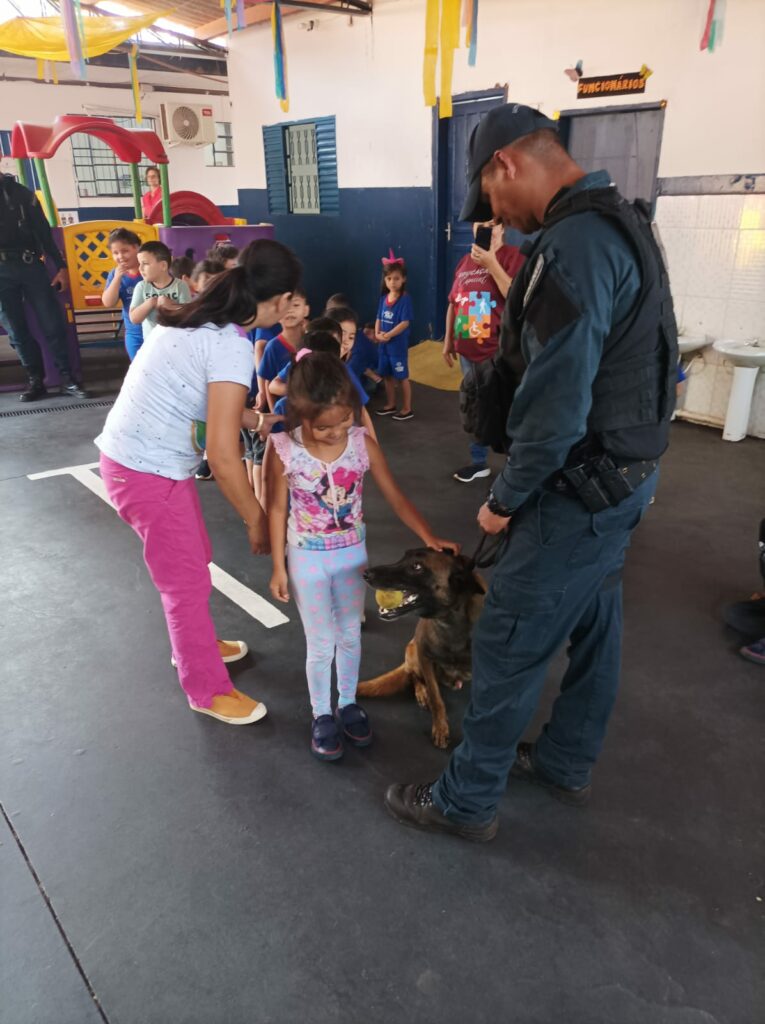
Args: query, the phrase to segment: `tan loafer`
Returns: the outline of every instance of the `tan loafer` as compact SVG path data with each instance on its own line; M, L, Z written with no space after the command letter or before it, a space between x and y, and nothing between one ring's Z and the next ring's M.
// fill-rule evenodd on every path
M229 641L217 639L219 652L224 663L228 664L241 660L248 654L249 650L247 644L243 641ZM174 655L171 655L171 665L177 669L177 663Z
M237 690L233 690L228 694L215 696L209 707L200 707L190 703L189 705L191 709L201 714L207 715L227 724L236 725L247 725L259 721L267 715L267 708L263 703L256 701Z

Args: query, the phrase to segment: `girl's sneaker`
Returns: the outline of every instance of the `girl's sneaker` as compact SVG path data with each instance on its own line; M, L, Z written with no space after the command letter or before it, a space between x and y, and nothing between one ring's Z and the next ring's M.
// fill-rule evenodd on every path
M311 752L320 760L333 761L340 759L344 753L343 742L335 720L332 715L321 715L313 719L312 726Z
M372 741L372 732L367 713L357 704L353 703L345 706L337 708L335 717L345 739L352 745L358 747L365 747L370 745Z
M765 636L761 640L740 648L740 652L741 656L750 661L758 664L765 665Z

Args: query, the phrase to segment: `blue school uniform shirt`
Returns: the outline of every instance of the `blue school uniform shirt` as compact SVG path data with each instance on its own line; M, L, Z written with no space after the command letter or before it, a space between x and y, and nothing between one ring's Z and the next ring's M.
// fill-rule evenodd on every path
M381 331L388 332L395 328L403 321L407 321L411 324L413 317L413 308L411 299L408 293L404 293L394 304L389 305L387 295L381 296L378 307L377 318L380 322ZM409 344L410 328L407 328L394 338L390 343L400 350L406 350Z
M265 327L254 329L248 332L248 337L253 344L259 340L264 340L269 341L278 336L281 332L282 328L281 324L276 324L271 327Z
M366 392L357 376L349 366L345 364L346 370L357 391L362 407L368 404L370 397ZM274 405L273 414L286 416L287 404L287 400L286 396L281 396ZM281 381L286 382L293 364L287 364L277 375ZM272 429L272 433L279 433L284 431L284 427L283 423L277 423Z
M358 331L347 365L359 378L369 369L376 370L378 361L378 352L377 345L366 336L363 331Z
M290 365L295 352L294 348L280 335L268 342L256 374L267 381L273 380L285 366Z
M135 353L143 341L143 332L141 324L134 324L130 321L129 314L133 293L136 287L143 279L139 272L135 276L124 273L120 281L119 296L122 306L122 316L125 329L125 338L126 346L130 352ZM115 269L111 269L107 277L105 287L111 284L115 276Z

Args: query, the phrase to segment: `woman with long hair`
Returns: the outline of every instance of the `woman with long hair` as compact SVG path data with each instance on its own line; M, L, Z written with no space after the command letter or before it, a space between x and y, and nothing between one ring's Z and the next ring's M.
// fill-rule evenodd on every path
M240 428L253 370L252 345L245 332L280 320L300 279L301 267L291 250L272 240L257 240L242 252L240 265L219 275L194 301L174 309L160 309L158 325L129 368L121 391L96 442L101 451L100 470L109 497L121 518L131 526L143 541L145 562L163 603L172 649L172 659L191 708L230 724L249 724L265 716L265 705L234 689L224 662L236 661L248 652L244 642L217 641L209 609L211 549L193 477L204 447L220 490L242 519L253 554L269 553L267 519L249 484L239 451ZM261 415L255 429L269 428L270 419Z

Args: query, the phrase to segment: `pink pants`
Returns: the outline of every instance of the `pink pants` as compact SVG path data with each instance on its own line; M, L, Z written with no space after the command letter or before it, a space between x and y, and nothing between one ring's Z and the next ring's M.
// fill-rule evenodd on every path
M143 542L145 563L161 598L181 686L192 704L208 708L214 696L229 693L233 687L227 670L218 651L214 626L209 612L209 599L212 587L208 565L212 556L210 541L205 526L194 479L178 481L129 469L101 454L100 469L107 493L121 518L133 528Z

